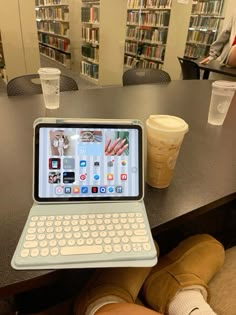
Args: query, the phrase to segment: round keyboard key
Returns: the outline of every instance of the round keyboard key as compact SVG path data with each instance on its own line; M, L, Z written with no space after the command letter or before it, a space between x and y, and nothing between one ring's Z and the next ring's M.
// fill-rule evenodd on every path
M109 231L113 230L113 225L108 225L107 228L108 232Z
M40 216L39 220L41 221L45 221L46 220L46 216Z
M121 246L119 244L115 244L113 247L113 250L116 252L120 252L121 250Z
M122 218L121 217L120 222L123 224L127 223L127 219L126 218Z
M50 254L53 256L55 256L59 254L59 249L56 247L50 249Z
M136 230L135 229L134 234L138 236L142 236L147 234L146 231L147 230L143 230L139 229L140 230Z
M100 219L104 218L103 217L103 214L97 214L97 218Z
M24 241L23 247L26 248L34 248L38 246L38 242L36 241L26 241L25 243Z
M21 251L20 255L23 259L24 258L29 256L29 249L24 249L22 250Z
M64 217L65 220L70 220L71 218L71 216L69 215L67 215L65 216Z
M40 234L45 232L45 228L43 227L41 227L37 229L37 232Z
M120 238L119 237L115 237L113 240L114 244L116 244L120 243Z
M78 225L78 222L80 221L76 220L72 220L71 222L72 226L74 226Z
M96 221L96 225L97 224L99 225L103 223L103 220L101 219L97 219Z
M112 239L110 238L105 238L104 241L105 244L110 244Z
M36 222L30 222L29 225L29 227L35 227L36 226Z
M106 231L102 231L98 234L102 237L106 237L107 236L107 232Z
M136 213L136 217L143 217L142 213Z
M111 222L111 220L109 219L105 219L104 222L106 224L110 224Z
M72 233L65 233L64 237L67 239L70 239L72 237Z
M91 214L87 217L89 217L89 219L95 219L95 214Z
M75 232L74 234L73 232L73 237L77 239L81 237L81 233L79 232Z
M36 236L37 235L31 234L27 234L29 235L26 235L25 239L28 241L30 241L35 240Z
M116 231L109 231L108 234L110 237L114 237L116 233L114 232Z
M63 234L62 233L58 233L55 235L56 239L62 239L63 238Z
M151 245L148 243L143 243L145 244L141 244L143 245L143 249L146 251L150 251L151 249Z
M74 232L78 232L80 228L78 227L80 226L73 226L72 229Z
M39 246L43 248L47 246L48 244L49 243L45 240L39 242Z
M84 244L84 239L78 239L77 241L77 245L81 246L82 245Z
M128 217L131 218L135 217L135 214L133 213L128 213Z
M59 233L62 232L63 228L60 226L55 228L55 232Z
M87 246L88 245L92 245L94 241L92 238L88 238L86 241Z
M133 218L128 218L128 223L129 223L131 224L135 222L135 219Z
M48 216L48 218L46 218L50 221L52 221L56 218L53 216Z
M43 221L39 221L38 223L37 221L37 226L39 227L43 227L44 226L44 222Z
M115 213L113 214L112 215L113 218L118 218L119 216L119 214L117 213Z
M112 251L112 246L110 245L105 245L104 247L104 251L107 253L111 253Z
M88 238L90 235L90 233L88 232L83 232L82 234L83 238Z
M81 219L84 220L85 220L87 219L87 215L83 215L85 214L81 215Z
M27 231L28 234L32 234L36 232L36 228L29 228Z
M57 241L56 240L52 240L49 242L49 246L54 247L57 245Z
M65 232L70 232L71 231L71 227L69 226L65 226L64 229Z
M132 229L138 229L138 225L135 223L131 225Z
M58 227L61 226L61 221L56 221L55 220L54 225Z
M50 233L46 235L46 237L49 241L50 240L54 238L54 234Z
M119 220L117 219L112 219L112 223L114 224L118 224L119 222Z
M117 235L121 237L122 236L124 236L124 231L123 230L119 230L118 232L117 230Z
M83 226L82 225L81 230L84 232L88 231L88 226Z
M105 214L104 217L107 218L111 218L111 214Z
M67 244L70 246L74 246L75 244L75 240L73 239L69 239L71 240L68 240Z
M92 219L89 219L88 222L89 225L92 225L96 222Z
M127 217L127 213L121 213L120 216L122 218L126 218Z
M62 239L61 241L60 239L58 243L60 247L61 245L62 247L66 245L66 240Z
M142 218L138 218L137 217L136 222L141 223L145 222L144 221L144 219Z
M44 240L45 238L45 234L38 234L37 239L40 240Z
M69 221L65 220L64 222L63 220L63 224L62 222L63 226L67 226L71 223Z
M127 252L131 251L131 246L128 244L124 244L122 247L123 251Z
M46 224L47 227L51 227L53 225L53 221L47 221Z
M128 224L124 224L123 228L126 230L130 229L130 225Z
M96 238L95 241L96 244L98 245L102 244L103 241L102 238Z
M143 223L139 224L139 228L142 229L146 228L145 227L145 225L146 224Z
M120 224L116 224L115 227L116 230L120 230L121 229L121 225Z
M78 220L79 219L79 215L74 215L71 217L75 220Z
M47 233L51 233L55 230L54 229L53 227L49 227L46 229Z
M37 248L33 248L35 249L31 249L30 254L32 257L37 257L39 254L39 249Z
M44 248L40 250L40 255L44 257L48 256L49 254L49 249L48 248Z
M80 219L79 224L83 226L84 225L86 225L86 220L81 220Z
M37 216L33 216L32 218L31 216L31 221L37 221L38 219L38 217Z
M99 225L98 227L99 231L104 231L105 230L105 226L103 225Z
M98 233L99 232L95 231L91 233L91 236L94 238L98 237Z
M128 243L129 242L129 238L127 237L122 237L121 241L124 243Z
M61 221L63 218L63 216L56 216L56 220Z
M92 231L96 231L97 228L96 225L92 225L88 228Z

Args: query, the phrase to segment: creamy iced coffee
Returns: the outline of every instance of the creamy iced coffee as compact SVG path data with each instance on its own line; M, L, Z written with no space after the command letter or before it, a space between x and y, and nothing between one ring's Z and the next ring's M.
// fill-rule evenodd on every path
M172 178L175 165L179 152L185 134L188 130L188 124L182 119L178 117L166 115L151 115L146 122L147 132L147 182L150 186L158 188L163 188L168 187L170 183Z

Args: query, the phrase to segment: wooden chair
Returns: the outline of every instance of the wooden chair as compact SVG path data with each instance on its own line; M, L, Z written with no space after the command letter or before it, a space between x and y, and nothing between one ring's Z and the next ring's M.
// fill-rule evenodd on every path
M7 85L7 92L8 96L27 95L42 94L42 88L39 76L38 74L28 74L30 75L25 75L14 78L9 81ZM76 82L73 78L64 75L60 75L60 91L69 91L78 90L78 86Z
M193 61L185 58L177 57L179 61L182 71L183 80L199 80L200 78L200 70L197 64Z
M166 72L162 70L156 69L129 69L123 73L123 79L122 77L123 82L123 86L132 85L148 84L157 83L169 83L171 80L170 75Z

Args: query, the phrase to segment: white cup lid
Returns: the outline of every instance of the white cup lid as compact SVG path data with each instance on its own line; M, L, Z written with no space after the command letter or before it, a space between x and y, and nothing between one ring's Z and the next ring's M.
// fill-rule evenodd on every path
M236 90L236 82L230 81L219 80L212 83L213 88L214 87L223 89Z
M40 76L41 75L58 75L62 72L59 69L55 68L45 67L47 68L39 68L38 72Z
M147 126L148 126L157 130L158 131L168 133L184 133L188 132L189 128L188 124L182 119L178 117L174 116L166 115L150 115L147 121L146 120Z

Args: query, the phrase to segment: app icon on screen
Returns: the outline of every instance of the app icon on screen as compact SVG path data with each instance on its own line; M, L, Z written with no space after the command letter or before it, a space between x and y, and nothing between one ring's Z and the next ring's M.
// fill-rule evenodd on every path
M71 194L71 187L65 187L64 190L65 194Z
M114 191L114 187L113 186L109 186L108 188L108 192L111 193L115 192Z
M78 186L74 186L73 189L73 194L78 194L80 192L80 188Z
M95 181L99 180L100 176L98 174L94 174L94 180L97 180Z
M123 180L127 180L127 174L124 173L120 175L120 179Z
M81 189L81 193L84 194L88 193L88 187L86 186L82 186Z
M102 186L100 188L100 193L106 193L106 187Z
M117 193L122 193L122 186L116 186L116 189L115 189Z
M63 183L68 183L66 184L70 183L74 183L75 181L75 172L63 172Z
M98 187L94 186L91 188L91 192L94 193L98 193Z
M63 187L61 186L56 186L55 189L55 193L58 195L60 195L64 193Z
M81 174L80 174L79 178L81 181L85 181L87 177L87 174L85 173Z
M49 158L49 169L60 169L61 165L60 166L61 162L60 158Z
M86 167L86 163L87 165L86 161L87 160L80 160L80 167Z
M64 158L63 161L63 168L66 169L74 169L75 167L75 159L73 158Z
M107 164L108 167L112 167L114 163L113 161L108 161Z
M122 160L121 163L122 166L126 166L127 165L127 161L126 160Z
M108 173L107 176L107 180L113 180L114 178L113 174L112 173Z
M100 165L99 161L95 161L94 164L95 167L98 167Z

